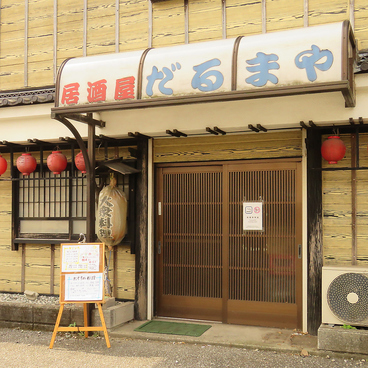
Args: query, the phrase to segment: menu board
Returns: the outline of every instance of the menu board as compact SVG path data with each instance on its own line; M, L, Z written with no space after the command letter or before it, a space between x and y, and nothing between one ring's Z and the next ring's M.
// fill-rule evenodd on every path
M76 244L61 244L61 283L60 302L98 302L103 301L104 295L104 273L104 243L78 243Z
M84 245L76 244L71 245L66 245L62 246L62 272L94 272L98 271L99 267L100 255L100 249L99 244L82 244Z

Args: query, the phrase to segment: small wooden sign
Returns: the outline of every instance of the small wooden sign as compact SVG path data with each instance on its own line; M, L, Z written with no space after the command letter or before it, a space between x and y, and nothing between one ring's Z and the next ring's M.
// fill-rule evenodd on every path
M104 289L105 245L102 243L78 243L74 244L61 244L61 262L60 285L60 307L49 348L53 348L57 332L62 331L71 331L77 332L84 331L87 338L89 331L103 331L105 338L107 347L111 348L101 304L104 303ZM68 303L84 303L84 327L73 326L65 327L59 327L64 307ZM96 303L98 308L102 326L88 326L87 309L87 303Z
M61 283L60 302L71 302L75 303L80 302L86 303L91 302L103 302L104 298L104 282L103 278L104 264L104 243L78 243L76 244L61 244Z

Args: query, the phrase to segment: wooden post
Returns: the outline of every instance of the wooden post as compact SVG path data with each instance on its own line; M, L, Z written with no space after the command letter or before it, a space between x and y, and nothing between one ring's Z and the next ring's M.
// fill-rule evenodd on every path
M147 317L147 279L148 275L147 268L147 264L148 230L147 226L148 216L148 140L144 138L139 138L137 146L137 169L141 171L137 176L136 207L136 213L137 217L136 226L137 231L136 240L135 277L135 283L136 287L135 294L135 318L138 320L145 320Z
M356 170L351 170L351 216L352 238L352 260L351 265L357 265L357 181L356 183L357 174ZM356 169L358 162L357 158L357 153L359 149L359 140L358 132L351 134L351 167Z
M87 229L86 234L87 242L95 242L95 194L95 185L96 187L95 178L95 124L88 124L88 150L89 170L87 166L87 222L86 227ZM94 308L94 304L90 303L86 305L87 309L87 323L91 325L92 321L92 312ZM92 118L92 114L87 114L89 118ZM85 333L87 336L88 332Z
M59 327L63 311L64 307L64 304L61 304L59 309L59 313L58 314L57 319L52 336L52 337L49 348L52 349L53 347L57 332L58 332Z
M307 324L308 332L312 335L317 335L318 329L321 323L322 295L322 277L323 255L322 213L322 180L321 163L322 159L321 154L321 135L320 131L313 129L308 129L307 134L307 226L308 248L308 289L307 312Z

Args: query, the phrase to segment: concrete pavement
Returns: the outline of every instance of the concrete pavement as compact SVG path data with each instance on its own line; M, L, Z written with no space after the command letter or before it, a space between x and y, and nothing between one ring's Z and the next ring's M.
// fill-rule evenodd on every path
M160 319L161 320L178 322L206 324L212 327L198 337L152 333L138 332L134 330L146 321L132 321L114 329L109 332L109 337L164 341L181 342L205 345L215 345L267 350L290 352L300 354L320 355L321 351L317 349L317 336L313 336L296 331L285 329L245 326L203 322L191 322L186 320ZM323 352L325 356L327 352Z

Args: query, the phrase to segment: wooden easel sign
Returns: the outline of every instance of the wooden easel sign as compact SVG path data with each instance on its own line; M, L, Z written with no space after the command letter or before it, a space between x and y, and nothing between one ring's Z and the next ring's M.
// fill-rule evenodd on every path
M50 350L53 346L58 331L85 331L85 337L88 337L88 331L103 331L108 349L110 345L101 304L104 303L104 256L105 248L103 243L77 243L75 244L61 244L61 263L60 286L60 308L50 344ZM84 303L84 327L59 327L65 303ZM88 326L87 303L95 303L98 307L102 326Z

